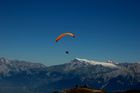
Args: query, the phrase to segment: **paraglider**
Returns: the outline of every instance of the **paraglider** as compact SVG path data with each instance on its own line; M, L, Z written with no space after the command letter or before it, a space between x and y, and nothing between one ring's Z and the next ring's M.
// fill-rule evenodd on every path
M57 42L61 39L66 36L70 36L74 38L76 36L72 33L66 32L68 33L64 33L60 35L56 38L56 42Z
M68 33L63 33L57 37L55 41L57 42L63 38L63 37L68 36L75 38L75 35L73 33L67 32ZM69 54L69 51L65 51L66 54Z

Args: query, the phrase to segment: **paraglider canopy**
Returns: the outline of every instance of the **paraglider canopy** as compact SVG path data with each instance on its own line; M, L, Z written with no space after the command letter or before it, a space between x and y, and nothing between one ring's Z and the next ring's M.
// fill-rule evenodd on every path
M66 32L68 33L63 33L56 38L56 42L57 42L61 39L66 36L70 36L74 38L76 36L72 33Z

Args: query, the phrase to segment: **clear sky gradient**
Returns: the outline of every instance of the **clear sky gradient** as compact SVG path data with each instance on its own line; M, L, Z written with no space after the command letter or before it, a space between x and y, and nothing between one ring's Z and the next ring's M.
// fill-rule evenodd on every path
M43 63L47 65L51 65L65 63L71 60L76 57L81 58L91 59L99 61L104 61L109 59L120 62L135 62L140 61L140 0L0 0L0 55L12 59L17 59ZM55 38L60 34L64 32L71 32L75 34L76 38L67 37L62 39L59 43L55 43ZM66 56L65 51L69 50L70 54Z

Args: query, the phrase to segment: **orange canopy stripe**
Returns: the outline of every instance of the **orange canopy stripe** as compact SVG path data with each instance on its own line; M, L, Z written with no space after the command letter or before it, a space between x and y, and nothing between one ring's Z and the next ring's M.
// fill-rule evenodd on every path
M57 42L62 38L65 36L69 36L74 37L76 36L72 33L66 32L68 33L64 33L60 35L56 38L56 42Z

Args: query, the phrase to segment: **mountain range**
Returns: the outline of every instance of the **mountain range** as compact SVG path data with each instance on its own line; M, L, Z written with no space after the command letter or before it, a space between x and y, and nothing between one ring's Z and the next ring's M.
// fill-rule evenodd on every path
M100 62L91 60L76 58L67 63L61 64L60 65L48 66L38 63L34 63L25 61L15 60L10 60L3 57L1 57L0 60L0 92L3 93L52 93L57 90L59 91L70 88L74 87L75 85L79 85L79 86L83 85L87 85L89 87L98 89L102 89L108 92L124 91L132 89L140 89L140 64L139 62L135 63L117 63L112 61Z

